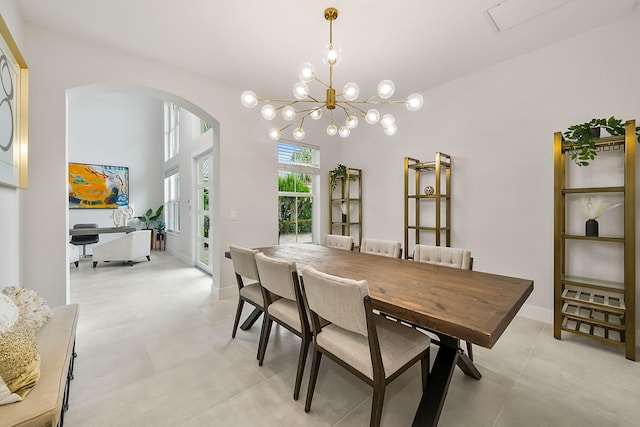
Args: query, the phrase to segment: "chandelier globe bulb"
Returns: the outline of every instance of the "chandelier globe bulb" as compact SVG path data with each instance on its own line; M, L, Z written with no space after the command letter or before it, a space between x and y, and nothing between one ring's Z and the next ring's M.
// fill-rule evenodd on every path
M272 104L266 104L262 107L261 111L263 118L267 120L272 120L274 119L276 115L276 111Z
M345 85L343 89L343 94L344 98L348 101L354 101L358 98L359 94L359 87L356 83L352 82L350 82Z
M252 91L246 90L248 91L244 91L241 95L241 104L247 108L254 108L258 103L258 99L255 93Z
M348 116L345 123L347 128L352 129L356 128L358 125L358 118L355 116Z
M299 141L305 138L305 133L304 129L301 128L303 127L297 127L293 132L293 138Z
M393 95L395 91L395 87L394 83L390 80L384 80L379 83L379 84L377 88L377 92L379 97L385 99L389 98Z
M331 124L327 126L326 131L329 136L335 136L338 131L337 127L333 124Z
M306 62L301 64L298 68L298 78L303 82L308 82L314 79L315 77L315 68L312 63Z
M409 111L417 111L421 109L423 105L424 101L422 96L418 93L414 93L410 95L409 95L406 102L406 106Z
M384 131L386 135L391 136L395 135L397 131L397 126L395 123L385 128Z
M276 128L271 128L269 131L269 137L273 140L278 140L280 137L280 130Z
M301 81L295 84L293 88L293 93L295 98L301 100L306 99L309 93L309 88L307 84Z
M322 116L322 110L321 108L317 108L313 110L310 115L312 119L317 120L319 120Z
M347 138L350 134L350 130L348 127L344 126L341 126L338 132L339 136L343 138Z
M342 56L342 48L333 44L329 44L324 47L323 52L323 63L326 65L336 66L341 62Z
M381 118L380 123L384 128L392 127L395 123L395 119L393 115L391 114L386 114Z
M289 105L289 106L284 107L282 110L282 117L287 121L291 121L295 118L296 114L294 107L293 107Z
M365 117L365 121L370 124L375 124L379 121L380 117L380 113L375 109L370 109L366 112Z

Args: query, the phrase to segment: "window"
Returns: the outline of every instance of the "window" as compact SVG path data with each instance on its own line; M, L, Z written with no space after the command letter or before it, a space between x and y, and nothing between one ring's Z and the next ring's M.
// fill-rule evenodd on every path
M169 160L178 154L179 150L179 107L176 105L165 101L164 106L164 128L165 150L165 161Z
M320 153L317 147L307 145L279 142L278 147L278 209L279 243L288 243L297 242L310 243L314 241L314 230L317 226L313 219L318 217L318 208L314 203L319 185L320 167Z
M180 232L180 178L179 171L174 170L167 172L171 175L166 176L164 184L165 197L165 208L164 213L166 225L169 232Z

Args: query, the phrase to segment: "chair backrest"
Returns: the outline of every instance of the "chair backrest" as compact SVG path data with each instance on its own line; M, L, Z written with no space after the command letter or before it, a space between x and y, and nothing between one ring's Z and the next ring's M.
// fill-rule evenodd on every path
M310 311L330 322L342 328L368 337L367 320L364 303L365 296L369 295L368 281L364 280L353 280L339 277L320 272L307 265L300 269L302 276L302 286L307 305Z
M235 273L239 276L245 277L251 280L259 281L259 277L255 259L255 255L260 251L257 250L245 248L233 245L230 245L230 249L232 261Z
M70 243L82 244L83 243L89 244L90 243L97 243L99 240L99 234L93 234L89 235L75 235L71 236L71 240ZM82 223L78 224L74 224L73 228L75 229L92 228L98 228L98 224L94 223Z
M472 269L471 258L471 251L464 249L447 247L424 245L415 245L414 261L429 263L464 269Z
M292 261L273 258L267 256L262 253L256 253L255 259L260 280L262 287L279 296L294 301L298 300L295 288L300 285L297 282L297 274L296 263ZM294 280L294 273L296 278Z
M352 236L347 236L328 234L324 234L322 240L322 246L340 249L345 250L352 250L354 246L354 240Z
M400 258L401 254L401 243L393 241L376 239L367 238L363 238L361 242L360 249L360 253L366 253L390 257Z

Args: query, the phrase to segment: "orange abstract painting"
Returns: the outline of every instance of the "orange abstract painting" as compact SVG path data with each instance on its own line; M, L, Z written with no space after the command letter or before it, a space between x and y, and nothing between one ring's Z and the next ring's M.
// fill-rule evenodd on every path
M101 209L107 208L114 209L120 206L128 206L129 200L129 176L128 167L73 163L69 163L69 208L78 208Z

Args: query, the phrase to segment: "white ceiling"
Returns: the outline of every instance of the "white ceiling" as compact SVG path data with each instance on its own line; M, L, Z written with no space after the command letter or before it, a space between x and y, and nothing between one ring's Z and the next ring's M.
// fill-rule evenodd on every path
M423 90L566 38L625 17L635 12L637 0L572 0L500 33L484 11L499 2L495 0L328 0L324 2L305 0L258 1L254 0L47 0L18 0L24 20L88 41L94 41L187 69L242 88L255 90L259 96L290 97L299 64L307 61L315 64L320 80L328 81L328 69L321 62L322 48L328 43L329 25L322 15L326 7L336 7L340 13L333 30L334 42L343 50L343 62L335 69L334 82L338 89L349 81L359 82L363 96L373 93L378 81L391 78L396 84L396 93L400 96ZM540 0L505 0L510 3L532 3Z

